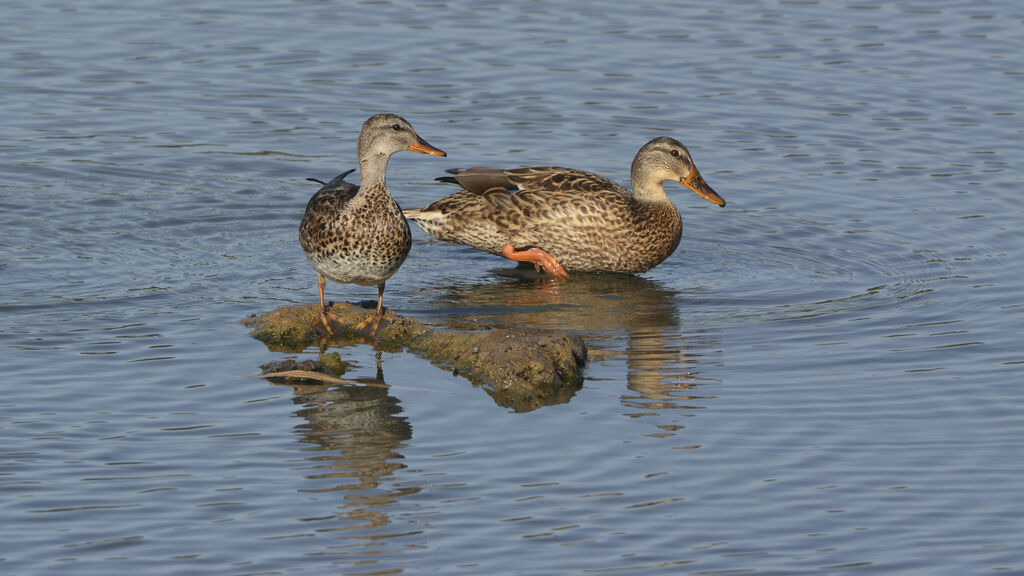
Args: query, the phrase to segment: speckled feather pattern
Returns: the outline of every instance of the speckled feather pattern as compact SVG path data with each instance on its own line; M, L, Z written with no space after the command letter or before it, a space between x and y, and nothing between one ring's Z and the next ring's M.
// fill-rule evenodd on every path
M504 185L476 191L464 189L419 210L406 211L406 215L437 239L468 245L491 254L500 254L502 245L509 243L518 250L535 247L541 248L550 254L568 271L638 273L648 270L666 259L678 246L682 230L682 221L678 209L668 200L641 201L619 184L597 174L561 167L528 167L501 171L507 180Z
M376 285L378 289L377 316L382 313L384 282L399 270L411 248L411 231L402 210L392 197L386 185L386 170L389 158L395 153L405 150L442 157L445 152L432 146L420 137L406 120L394 114L376 114L364 122L357 143L361 184L356 186L344 180L351 171L341 174L326 184L309 200L299 230L300 242L309 261L322 277L341 284ZM324 285L318 280L321 304L325 306Z
M311 264L318 272L334 282L364 285L376 285L388 279L401 267L411 249L411 234L409 226L399 206L384 187L378 186L364 189L344 181L342 175L322 187L309 201L299 230L300 242Z

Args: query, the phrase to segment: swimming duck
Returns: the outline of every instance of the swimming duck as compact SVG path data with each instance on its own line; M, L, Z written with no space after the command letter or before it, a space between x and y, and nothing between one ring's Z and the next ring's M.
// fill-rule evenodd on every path
M631 168L632 192L603 176L575 169L545 166L510 169L473 168L449 170L452 175L437 180L459 184L463 189L424 208L405 210L404 214L435 238L468 246L517 261L527 262L555 277L567 278L569 271L635 273L647 271L662 262L676 249L681 237L682 225L680 213L664 192L663 181L676 181L714 204L725 206L726 202L704 181L685 146L670 137L658 137L645 144L636 155Z
M345 284L376 285L378 289L378 301L370 334L375 333L383 313L383 295L386 281L400 268L411 248L411 232L399 206L392 197L385 183L385 174L388 160L394 153L404 150L445 157L445 152L430 145L416 133L408 121L394 114L380 114L369 118L363 125L358 140L358 153L361 181L359 187L343 180L351 171L345 172L321 187L308 202L299 230L300 242L309 261L317 272L322 323L331 332L329 318L339 320L327 311L324 299L326 279ZM355 328L361 331L371 319Z

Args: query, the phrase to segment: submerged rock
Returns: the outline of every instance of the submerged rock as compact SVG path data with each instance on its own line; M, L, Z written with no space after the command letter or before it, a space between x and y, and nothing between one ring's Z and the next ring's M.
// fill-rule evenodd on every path
M330 310L344 322L332 324L333 335L328 335L319 320L319 305L310 304L282 307L263 315L250 317L242 322L251 328L252 335L275 351L300 352L312 344L337 345L372 342L385 348L406 349L467 378L474 384L483 387L497 404L518 411L529 411L545 405L567 402L582 384L582 372L587 359L587 347L580 336L565 331L535 328L501 328L482 331L459 331L435 329L387 310L373 341L355 328L372 315L372 310L345 304L334 304Z
M353 365L343 360L337 352L329 353L321 353L317 359L308 359L300 361L293 358L287 358L261 365L261 372L260 377L280 381L287 384L294 384L304 380L317 380L330 383L352 383L352 381L339 378Z

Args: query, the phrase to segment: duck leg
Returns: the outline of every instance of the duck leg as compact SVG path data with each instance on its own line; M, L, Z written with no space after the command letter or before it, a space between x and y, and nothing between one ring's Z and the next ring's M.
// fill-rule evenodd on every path
M371 326L367 336L374 337L381 324L383 317L383 295L385 287L385 282L382 282L377 285L378 289L378 302L377 307L373 315L362 322L355 327L356 332L362 333L369 326Z
M501 251L502 256L514 261L532 263L539 271L543 271L559 279L568 279L569 275L556 259L542 249L534 248L518 251L510 244L504 244Z
M321 274L318 274L318 279L317 279L319 295L319 301L321 309L322 315L327 313L324 296L326 281L325 277Z
M322 274L318 274L318 279L317 281L319 293L319 299L321 310L320 319L321 323L328 334L334 335L335 333L331 326L332 321L340 323L343 321L335 315L329 312L325 303L324 293L326 284L326 279Z

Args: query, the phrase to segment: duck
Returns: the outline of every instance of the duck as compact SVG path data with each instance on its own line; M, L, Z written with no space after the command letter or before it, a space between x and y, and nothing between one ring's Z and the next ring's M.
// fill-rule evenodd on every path
M727 204L703 179L686 147L675 138L656 137L642 146L631 164L631 191L602 175L571 168L540 166L500 169L481 167L448 170L438 181L458 184L462 189L425 207L405 210L404 215L437 240L461 244L519 262L532 263L537 270L558 279L567 279L570 272L598 272L638 274L657 266L676 250L682 236L682 220L679 211L666 194L663 182L676 181L713 204L723 207Z
M328 333L333 333L330 321L340 322L339 318L328 311L325 300L326 279L341 284L376 285L378 289L377 305L373 315L355 328L357 332L370 328L370 336L376 333L383 315L383 296L386 282L401 267L410 251L412 243L411 230L402 210L389 191L385 176L388 161L393 154L405 150L436 156L446 156L445 152L431 145L418 134L407 120L395 114L377 114L366 120L360 131L357 147L360 175L359 186L344 180L353 170L346 171L325 184L315 179L323 185L308 201L299 229L299 241L308 260L317 273L321 321Z

